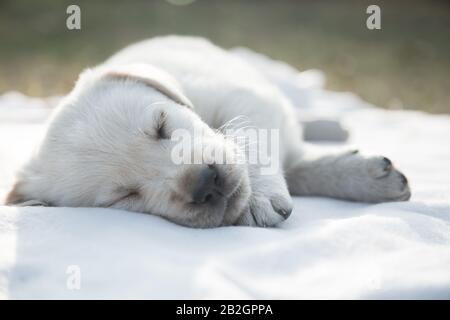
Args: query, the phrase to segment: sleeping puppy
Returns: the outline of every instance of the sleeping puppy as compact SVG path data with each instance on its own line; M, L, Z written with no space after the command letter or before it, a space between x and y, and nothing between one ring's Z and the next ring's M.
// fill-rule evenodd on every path
M410 199L410 191L406 177L394 168L390 160L384 157L365 157L355 151L317 155L310 154L302 143L302 131L289 100L269 81L249 64L205 40L198 38L169 36L153 39L134 44L117 53L100 66L84 71L80 76L73 91L63 100L53 114L44 138L32 157L19 173L15 184L7 197L7 204L116 208L158 215L179 224L192 227L212 227L234 225L273 226L288 218L292 210L292 195L311 195L374 203L388 201L402 201ZM252 140L258 151L265 150L267 162L248 161L251 129L275 133L276 143L269 143L269 139ZM173 138L180 131L192 138L191 148L180 150L191 159L199 154L200 162L174 162L174 148L179 147L181 141ZM224 154L227 161L217 161L222 159L211 155ZM242 118L246 125L237 124Z

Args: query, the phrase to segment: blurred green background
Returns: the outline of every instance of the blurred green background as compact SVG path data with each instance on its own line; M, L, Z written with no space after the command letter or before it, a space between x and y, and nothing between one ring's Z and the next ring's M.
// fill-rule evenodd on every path
M134 41L153 36L173 33L205 36L225 47L243 45L289 63L301 70L315 68L323 70L328 78L327 87L334 90L355 92L368 101L385 108L399 108L423 110L435 113L450 113L450 1L418 1L414 0L394 1L338 1L198 0L183 6L170 4L176 0L132 1L81 1L77 0L50 1L0 0L0 93L10 90L18 90L30 95L43 96L68 92L82 69L99 63L120 48ZM382 11L382 30L368 30L366 26L366 9L369 4L378 4ZM71 31L66 28L66 9L69 4L78 4L81 8L81 30Z

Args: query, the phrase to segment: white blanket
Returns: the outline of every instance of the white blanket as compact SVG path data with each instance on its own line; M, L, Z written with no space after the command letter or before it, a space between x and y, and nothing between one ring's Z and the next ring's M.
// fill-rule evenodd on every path
M410 202L371 205L320 198L295 198L295 212L279 228L271 229L241 227L231 227L203 230L185 228L150 215L96 208L0 207L0 297L16 299L29 298L231 298L235 299L246 298L450 298L450 117L403 111L386 111L370 107L352 94L327 92L321 86L323 78L317 70L301 73L239 49L235 53L264 67L268 76L280 86L300 109L299 114L341 119L350 131L350 142L364 151L389 156L409 178L413 194ZM31 99L17 93L0 95L0 197L12 181L14 171L30 152L50 111L51 100Z

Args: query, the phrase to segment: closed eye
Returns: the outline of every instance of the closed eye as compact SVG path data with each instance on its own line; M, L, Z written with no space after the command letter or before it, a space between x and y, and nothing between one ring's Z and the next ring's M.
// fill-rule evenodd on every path
M128 189L130 190L126 190L124 194L118 198L114 200L110 203L104 206L107 207L111 207L117 205L125 200L131 200L140 197L140 194L138 190L136 189ZM124 192L124 189L123 191L120 187L119 192Z
M161 111L157 120L155 130L157 139L170 139L170 138L166 130L166 128L167 116L165 112Z

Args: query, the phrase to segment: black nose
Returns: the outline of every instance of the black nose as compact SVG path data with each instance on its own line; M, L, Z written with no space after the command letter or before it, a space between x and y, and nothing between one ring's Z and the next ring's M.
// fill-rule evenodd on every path
M192 191L192 198L193 202L198 203L204 203L211 202L222 196L221 190L220 189L219 176L216 166L210 165L201 170L198 175L197 180L194 184Z

